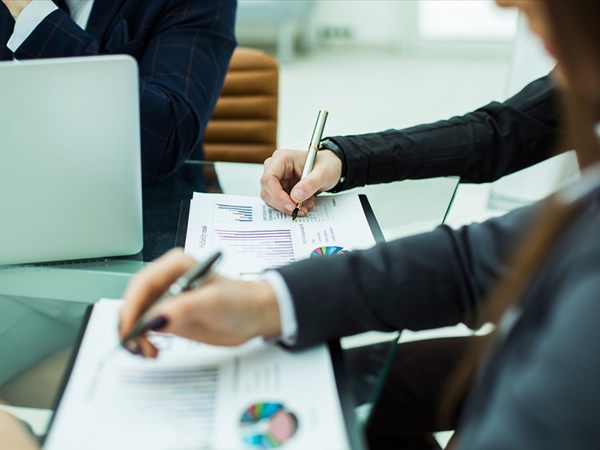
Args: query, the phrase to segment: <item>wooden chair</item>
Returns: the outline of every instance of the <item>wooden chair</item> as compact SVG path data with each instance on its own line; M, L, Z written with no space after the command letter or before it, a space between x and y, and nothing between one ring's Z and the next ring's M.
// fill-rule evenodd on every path
M213 114L207 126L204 139L205 159L211 161L224 161L261 163L273 153L277 144L278 88L278 65L274 58L259 50L247 48L237 48L233 54L220 96Z

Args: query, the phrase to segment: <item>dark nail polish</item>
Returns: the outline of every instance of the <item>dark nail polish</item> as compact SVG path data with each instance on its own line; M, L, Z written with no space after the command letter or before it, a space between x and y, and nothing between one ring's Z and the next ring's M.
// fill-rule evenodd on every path
M141 355L142 353L140 346L136 343L132 341L131 341L127 343L126 344L125 346L128 351L134 355Z
M151 320L148 324L148 329L154 331L158 331L166 326L168 322L166 317L161 315Z

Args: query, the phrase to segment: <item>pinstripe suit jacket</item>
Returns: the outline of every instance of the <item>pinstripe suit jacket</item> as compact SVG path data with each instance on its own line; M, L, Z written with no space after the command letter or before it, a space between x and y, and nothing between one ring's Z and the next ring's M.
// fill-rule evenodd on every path
M140 72L142 167L145 182L159 181L174 172L193 151L196 157L202 155L202 139L204 130L217 101L235 44L234 29L236 5L235 0L95 0L86 30L82 30L70 17L65 4L57 0L60 9L50 14L15 52L14 58L21 60L27 59L108 54L129 54L138 61ZM14 21L4 4L0 3L0 60L13 60L13 53L5 46L14 29Z

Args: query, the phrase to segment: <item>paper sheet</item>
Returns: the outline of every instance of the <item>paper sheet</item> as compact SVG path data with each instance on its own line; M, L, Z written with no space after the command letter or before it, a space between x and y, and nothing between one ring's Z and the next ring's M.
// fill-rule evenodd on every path
M251 278L267 269L284 265L301 259L371 247L375 242L358 196L353 194L317 197L315 208L305 217L292 222L290 217L265 205L261 198L230 195L195 193L191 204L185 246L185 252L200 260L205 259L217 250L221 250L224 256L215 270L232 277Z
M166 335L155 334L152 338L162 351L157 360L145 360L117 349L118 311L123 302L112 300L101 300L94 308L74 368L45 445L45 450L118 449L211 449L222 450L276 448L284 450L326 449L332 450L349 448L328 350L323 346L300 353L290 353L257 339L237 348L214 347Z

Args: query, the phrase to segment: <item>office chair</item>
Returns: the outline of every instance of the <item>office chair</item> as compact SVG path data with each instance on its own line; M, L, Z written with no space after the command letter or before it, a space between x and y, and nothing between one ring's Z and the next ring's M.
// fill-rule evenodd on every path
M278 64L274 58L259 50L248 48L237 48L233 54L220 96L217 102L215 110L207 126L204 139L205 160L220 161L262 163L276 150L277 138L278 92Z

